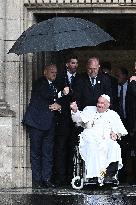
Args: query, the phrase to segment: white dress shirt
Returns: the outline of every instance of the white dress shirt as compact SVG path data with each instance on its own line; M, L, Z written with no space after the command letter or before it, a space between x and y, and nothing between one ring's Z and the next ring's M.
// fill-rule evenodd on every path
M90 81L93 86L96 85L96 80L97 76L95 77L93 77L94 78L94 82L92 82L92 77L91 76L89 76L90 80Z
M76 72L72 74L67 70L67 74L69 83L71 84L71 79L72 75L74 78L76 74Z

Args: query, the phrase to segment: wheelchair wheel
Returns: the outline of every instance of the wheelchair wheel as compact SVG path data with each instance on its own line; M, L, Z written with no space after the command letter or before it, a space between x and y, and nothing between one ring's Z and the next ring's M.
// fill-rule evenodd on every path
M79 177L81 176L77 176L73 178L71 183L73 188L76 189L82 189L83 187L83 178Z

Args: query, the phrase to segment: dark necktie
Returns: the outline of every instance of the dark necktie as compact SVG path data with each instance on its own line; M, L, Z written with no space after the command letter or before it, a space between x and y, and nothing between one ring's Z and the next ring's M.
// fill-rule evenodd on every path
M71 81L69 86L71 91L73 92L73 85L74 79L75 77L73 75L70 77Z
M69 78L71 78L71 83L70 84L72 85L74 80L74 76L73 75Z
M56 101L57 95L57 90L53 83L51 82L49 85L52 92L53 92L54 100L55 101Z
M93 77L91 77L91 82L93 89L94 87L94 82L95 78Z
M120 108L119 112L120 110L120 117L123 118L124 118L124 114L123 105L123 85L121 85L120 93L119 102L119 107L120 105L119 110Z

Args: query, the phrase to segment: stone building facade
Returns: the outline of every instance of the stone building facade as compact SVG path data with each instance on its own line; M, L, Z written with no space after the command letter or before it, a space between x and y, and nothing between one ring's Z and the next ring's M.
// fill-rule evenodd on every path
M29 139L26 132L21 123L22 118L29 100L33 80L37 78L42 72L42 67L43 63L42 54L30 54L18 56L14 54L6 54L16 40L21 34L25 30L36 22L50 18L54 16L76 16L95 20L97 24L104 25L107 29L109 25L112 31L112 26L110 22L110 18L116 24L115 22L123 18L123 22L133 28L133 38L128 39L129 43L124 47L123 43L117 47L117 49L111 47L97 48L83 50L77 49L76 52L82 60L81 63L82 67L86 58L91 54L98 55L102 58L111 62L113 67L117 67L120 65L124 65L131 69L136 58L135 47L136 49L136 27L135 22L136 4L136 0L0 0L0 134L0 187L22 187L31 186L31 173L29 153ZM50 53L44 53L44 63L50 61L52 54ZM120 32L120 35L125 36L124 35L119 28ZM128 34L130 30L126 28Z

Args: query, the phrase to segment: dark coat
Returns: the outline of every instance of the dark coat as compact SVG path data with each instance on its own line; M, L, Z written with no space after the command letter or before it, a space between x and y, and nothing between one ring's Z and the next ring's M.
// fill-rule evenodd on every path
M61 100L62 105L61 114L57 114L57 121L55 135L54 157L54 170L56 183L57 182L64 184L70 183L73 176L73 160L75 144L78 140L79 128L77 129L71 118L70 102L74 101L73 100L74 89L74 85L76 81L78 78L79 74L76 74L75 78L73 79L72 84L69 83L67 73L65 69L64 72L57 76L56 83L60 88L61 86L61 91L67 85L70 89L70 93L66 96L64 96L62 102Z
M105 76L106 74L107 78L108 76L111 82L112 97L112 109L116 111L118 111L119 104L118 95L118 80L113 76L106 73Z
M78 80L74 88L74 92L75 96L78 106L79 110L81 110L87 106L96 106L98 98L101 96L99 95L105 94L110 95L108 96L112 97L111 85L111 81L110 80L106 75L102 74L98 74L96 80L96 84L93 89L93 85L92 87L89 77L87 73L84 73Z
M72 84L69 83L67 73L65 69L64 72L58 75L56 80L55 82L57 86L57 88L58 86L60 90L64 90L62 89L67 86L70 88L70 93L66 96L64 96L60 103L62 106L62 115L63 113L62 117L65 118L67 116L69 116L71 119L70 104L70 103L74 101L75 99L74 94L74 90L75 86L78 81L79 77L80 79L80 74L76 73L76 74L72 83Z
M36 128L42 130L46 130L50 129L52 123L54 119L54 112L50 111L49 108L49 104L52 104L54 101L54 94L51 89L47 80L45 77L41 77L43 78L38 79L34 85L32 91L31 95L31 99L23 119L23 124Z
M70 84L68 78L67 74L67 70L65 68L64 71L58 75L55 81L56 85L62 90L65 86L71 87L69 88L74 89L74 86L76 82L80 76L79 72L78 74L77 72L76 74L72 83L73 84Z
M136 81L133 81L129 83L128 86L127 92L126 95L126 108L127 114L128 126L130 131L134 131L134 128L136 133Z

